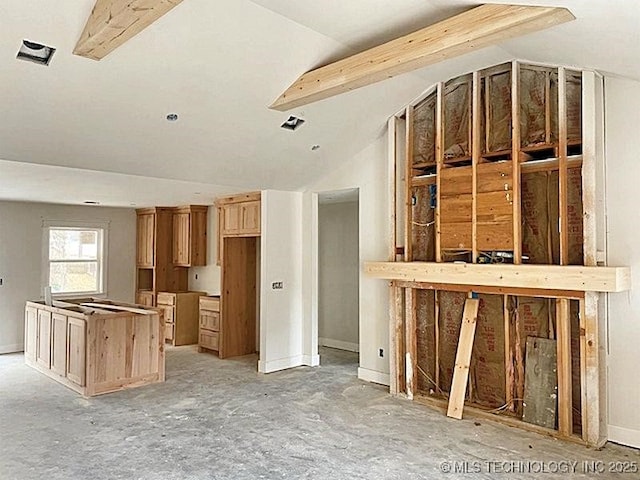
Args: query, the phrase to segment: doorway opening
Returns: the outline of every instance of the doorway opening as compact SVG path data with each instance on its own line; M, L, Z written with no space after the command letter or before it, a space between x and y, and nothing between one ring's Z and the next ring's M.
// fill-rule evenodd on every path
M360 341L359 318L359 189L350 189L318 193L318 346L354 353L346 356L353 359L359 366L359 347ZM324 356L333 359L336 355Z

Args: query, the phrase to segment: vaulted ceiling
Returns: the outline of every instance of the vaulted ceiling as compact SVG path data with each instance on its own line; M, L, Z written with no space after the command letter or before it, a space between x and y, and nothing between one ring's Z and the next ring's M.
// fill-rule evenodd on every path
M294 133L279 128L288 115L266 107L303 72L433 23L479 4L469 0L186 0L138 35L99 62L71 55L95 0L3 0L0 9L0 198L74 203L95 199L105 205L131 206L193 202L209 204L214 195L259 188L300 189L359 152L382 133L388 117L436 81L513 58L591 68L640 79L640 7L635 0L561 0L537 4L568 7L577 20L289 112L304 117L306 124ZM58 48L48 68L14 59L23 38ZM168 112L180 115L176 123L165 120ZM531 2L510 0L517 5Z

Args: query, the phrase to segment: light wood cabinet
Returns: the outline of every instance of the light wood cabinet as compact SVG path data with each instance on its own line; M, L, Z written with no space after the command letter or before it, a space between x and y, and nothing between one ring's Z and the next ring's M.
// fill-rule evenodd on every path
M154 266L155 254L155 213L139 213L137 216L137 232L136 253L137 265L140 267L145 267L150 268Z
M198 266L206 266L207 226L207 215L208 207L204 206L187 206L175 208L173 215L173 231L172 260L174 265L183 267Z
M86 362L85 358L86 346L86 323L82 320L75 318L69 317L67 323L67 337L68 359L66 366L66 376L69 381L81 387L85 386L85 368Z
M220 344L220 297L214 296L204 296L199 298L199 341L198 343L200 352L207 350L219 352Z
M157 296L157 306L164 311L165 329L165 341L175 346L194 344L198 343L198 314L199 306L198 299L206 293L202 292L179 292L175 293L167 292L159 292Z
M87 303L70 301L56 301L53 306L47 306L42 302L27 302L25 310L25 363L62 384L85 396L91 396L139 386L164 380L164 343L161 339L165 325L157 310L118 304L106 300Z
M241 194L217 199L216 203L218 218L218 244L216 260L216 265L221 265L223 254L223 237L257 237L261 235L261 192L253 192L251 193Z
M52 320L51 345L51 371L62 376L66 375L67 347L67 316L59 313L52 313Z
M25 360L34 364L36 360L37 340L37 327L38 323L37 314L37 309L28 306L25 310L25 330L24 337L25 341L24 350Z
M149 306L154 306L154 293L150 291L137 291L136 296L136 303L140 305Z
M37 316L36 363L42 367L49 369L51 368L51 322L52 316L50 311L39 310Z

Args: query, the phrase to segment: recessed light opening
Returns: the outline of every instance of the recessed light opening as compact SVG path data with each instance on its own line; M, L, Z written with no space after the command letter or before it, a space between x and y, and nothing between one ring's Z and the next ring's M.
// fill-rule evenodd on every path
M23 41L17 54L17 59L28 61L43 65L48 66L51 59L56 50L56 49L39 43L23 40Z
M301 118L294 116L289 116L287 120L281 125L281 129L282 128L293 131L300 127L301 125L305 123L305 120Z
M178 120L178 114L175 113L171 113L166 116L167 121L174 122Z
M85 201L82 203L89 205L98 205L101 203L97 201Z

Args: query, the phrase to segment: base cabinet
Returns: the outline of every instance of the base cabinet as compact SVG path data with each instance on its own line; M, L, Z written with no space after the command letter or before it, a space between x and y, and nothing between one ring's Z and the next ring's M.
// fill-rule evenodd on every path
M202 296L199 301L199 351L202 352L206 350L215 352L219 354L220 352L220 297L214 296Z
M198 299L206 293L203 292L159 292L157 295L157 307L163 311L165 324L165 341L175 346L185 345L189 345L198 343L198 314L199 306Z

